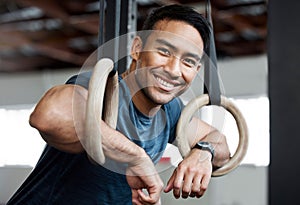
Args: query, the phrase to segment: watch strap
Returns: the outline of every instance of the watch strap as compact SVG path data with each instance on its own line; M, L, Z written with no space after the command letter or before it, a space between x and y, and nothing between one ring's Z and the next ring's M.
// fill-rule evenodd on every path
M195 146L194 145L193 149L196 148L201 150L205 150L210 152L212 156L211 160L212 162L215 154L214 152L214 148L211 143L203 141L198 141L200 142L197 142Z

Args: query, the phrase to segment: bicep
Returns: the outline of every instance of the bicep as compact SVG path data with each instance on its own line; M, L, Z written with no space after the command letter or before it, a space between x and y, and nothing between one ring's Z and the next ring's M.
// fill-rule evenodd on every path
M38 130L42 135L45 141L51 145L56 145L54 144L63 145L61 144L70 145L75 144L79 142L78 135L83 134L83 127L81 122L84 120L85 114L85 110L87 95L87 90L82 87L74 85L60 85L52 88L48 91L45 94L38 103L35 108L30 117L30 125Z

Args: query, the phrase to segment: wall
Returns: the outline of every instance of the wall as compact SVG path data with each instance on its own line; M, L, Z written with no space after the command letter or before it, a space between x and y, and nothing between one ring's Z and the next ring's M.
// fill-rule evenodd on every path
M2 106L24 104L32 104L36 103L46 90L54 85L64 83L68 77L79 72L79 69L72 69L68 70L62 70L58 71L50 70L45 70L38 72L29 72L9 74L3 73L0 76L0 92L1 96L0 101L0 107ZM226 96L238 96L267 95L267 59L265 55L260 56L223 60L218 62L220 77L224 87Z
M180 199L176 200L171 193L165 194L162 195L162 205L180 205L184 204L193 205L200 205L198 204L207 205L267 205L267 174L268 172L266 167L257 167L249 165L242 165L228 174L224 176L213 178L212 179L207 190L205 194L202 198L198 199ZM167 170L161 174L162 177L165 183L166 184L169 177L171 176L172 170Z
M79 72L79 69L72 69L68 70L45 70L37 72L32 72L8 73L1 73L0 78L0 92L1 96L0 101L0 107L31 104L35 104L39 100L46 90L55 85L64 83L68 77Z

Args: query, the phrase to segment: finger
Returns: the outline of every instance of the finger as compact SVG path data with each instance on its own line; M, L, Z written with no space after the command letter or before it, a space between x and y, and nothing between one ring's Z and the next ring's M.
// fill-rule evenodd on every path
M184 180L182 188L182 198L188 198L189 194L191 191L192 184L193 178L194 176L190 174L186 174Z
M196 192L196 197L198 198L202 197L201 192L200 194L200 190L197 194Z
M173 172L172 176L170 178L167 183L167 185L164 190L165 194L166 193L170 192L173 188L173 186L175 178L175 172Z
M158 193L151 193L150 195L146 195L143 191L139 189L140 190L137 190L139 195L139 199L142 203L143 204L154 204L158 203L158 202L160 199L160 194Z
M196 196L196 193L194 192L192 192L188 195L193 198Z
M175 173L175 177L173 185L173 194L175 198L179 198L180 196L180 191L182 187L183 183L184 176L184 172L177 168L174 173Z
M196 175L193 180L193 184L192 187L191 192L196 193L198 193L200 191L201 181L201 177L203 176L199 175Z
M137 190L133 189L132 190L132 204L135 205L144 205L139 201L138 197L139 197Z
M200 190L199 196L200 194L201 196L204 195L204 194L208 187L209 182L211 178L210 176L205 176L202 178Z
M144 205L137 199L133 199L132 201L132 205Z

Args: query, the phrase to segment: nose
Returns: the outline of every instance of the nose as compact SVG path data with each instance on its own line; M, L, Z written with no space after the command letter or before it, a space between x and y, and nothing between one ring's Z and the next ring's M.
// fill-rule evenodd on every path
M181 63L180 59L178 57L174 56L173 55L170 59L169 57L165 70L173 77L180 77L182 76Z

